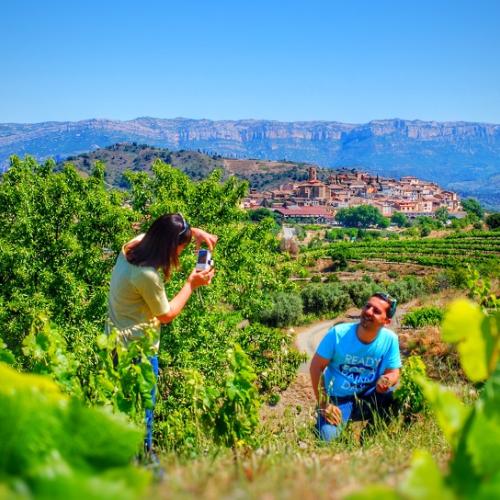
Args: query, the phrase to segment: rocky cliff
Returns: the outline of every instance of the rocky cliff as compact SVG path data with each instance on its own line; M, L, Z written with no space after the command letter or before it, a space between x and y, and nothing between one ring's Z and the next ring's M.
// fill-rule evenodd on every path
M354 166L391 176L414 175L436 181L467 196L473 195L490 204L500 205L500 125L463 122L430 122L395 119L373 121L366 124L350 124L320 121L304 122L283 122L259 120L220 121L182 119L159 119L146 117L128 121L90 120L75 122L50 122L34 124L0 124L0 161L5 168L11 154L23 155L30 154L40 159L51 156L59 159L119 142L135 142L173 149L199 149L231 157L264 158L274 160L284 159L311 162L327 167Z

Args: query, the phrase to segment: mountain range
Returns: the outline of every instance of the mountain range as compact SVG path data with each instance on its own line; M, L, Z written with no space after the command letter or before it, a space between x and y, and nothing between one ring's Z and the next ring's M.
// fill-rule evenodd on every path
M59 162L68 156L90 151L119 142L134 142L175 150L200 150L230 158L250 158L293 161L313 163L323 167L353 167L392 177L412 175L433 181L464 196L474 196L486 205L496 209L500 208L500 125L468 122L443 122L395 119L375 120L365 124L352 124L326 121L286 122L263 120L212 121L180 118L174 119L161 119L144 117L126 121L96 119L73 122L48 122L32 124L0 123L0 163L5 170L10 155L31 155L39 159L54 157Z

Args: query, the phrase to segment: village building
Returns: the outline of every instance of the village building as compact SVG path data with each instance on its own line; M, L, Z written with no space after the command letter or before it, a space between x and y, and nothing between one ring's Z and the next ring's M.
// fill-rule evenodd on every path
M389 217L397 211L412 217L421 215L432 216L439 208L444 207L453 215L460 216L460 202L456 193L441 189L436 183L422 180L414 176L403 176L400 180L382 177L353 169L344 168L337 170L329 176L326 183L318 179L318 168L312 165L308 170L309 178L303 182L287 182L274 189L259 193L252 191L242 204L246 208L254 208L260 206L268 207L277 211L282 219L291 219L303 221L313 221L322 220L327 223L332 221L336 211L342 208L371 205L379 209L383 216Z

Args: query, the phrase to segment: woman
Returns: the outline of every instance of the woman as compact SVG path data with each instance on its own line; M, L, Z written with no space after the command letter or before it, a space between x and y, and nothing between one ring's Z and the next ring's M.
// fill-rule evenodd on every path
M198 249L203 242L212 250L217 241L217 237L199 229L190 227L181 214L166 214L156 219L146 233L138 236L123 246L112 273L108 301L108 331L116 327L122 340L126 343L143 336L146 328L156 333L153 349L158 350L161 325L171 322L182 310L192 293L196 288L210 284L214 274L213 268L202 271L193 270L177 295L169 302L165 294L164 283L158 271L162 269L165 280L169 278L173 269L179 267L179 256L194 237ZM146 410L146 422L147 432L145 442L146 451L151 451L152 441L153 410ZM156 377L158 377L158 357L153 355L150 359ZM153 390L153 405L155 401L155 391Z

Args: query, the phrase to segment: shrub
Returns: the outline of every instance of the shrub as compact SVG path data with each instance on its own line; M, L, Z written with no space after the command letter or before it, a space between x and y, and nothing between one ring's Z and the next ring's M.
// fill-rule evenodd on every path
M416 309L404 315L402 322L402 326L407 326L413 328L419 328L430 325L439 325L443 319L444 313L439 307L429 306Z
M369 281L343 283L342 287L349 296L352 302L358 307L363 307L368 300L376 291L380 291L380 287L371 280Z
M394 394L395 398L399 405L401 410L405 414L414 414L420 412L425 408L426 404L422 389L416 381L417 376L426 376L426 367L420 356L410 356L403 364L399 384Z
M251 360L255 370L259 375L257 384L261 393L277 390L284 390L295 377L300 364L306 360L305 355L290 347L291 341L294 337L294 333L267 327L258 323L255 323L240 331L238 341Z
M305 312L316 313L339 312L347 308L350 302L349 296L339 285L333 284L310 284L302 289L301 294Z
M401 303L407 302L412 299L424 293L425 289L424 283L420 280L411 276L407 276L401 280L391 283L387 286L387 290L389 294L395 298Z
M486 223L488 226L490 230L492 230L500 228L500 212L496 212L491 214L486 217Z
M280 292L272 297L272 306L261 313L260 317L260 321L268 326L282 327L299 323L302 314L303 304L300 296L294 293L290 293Z
M343 249L337 249L333 248L329 253L330 256L332 260L331 270L335 271L347 269L348 265L349 252Z

